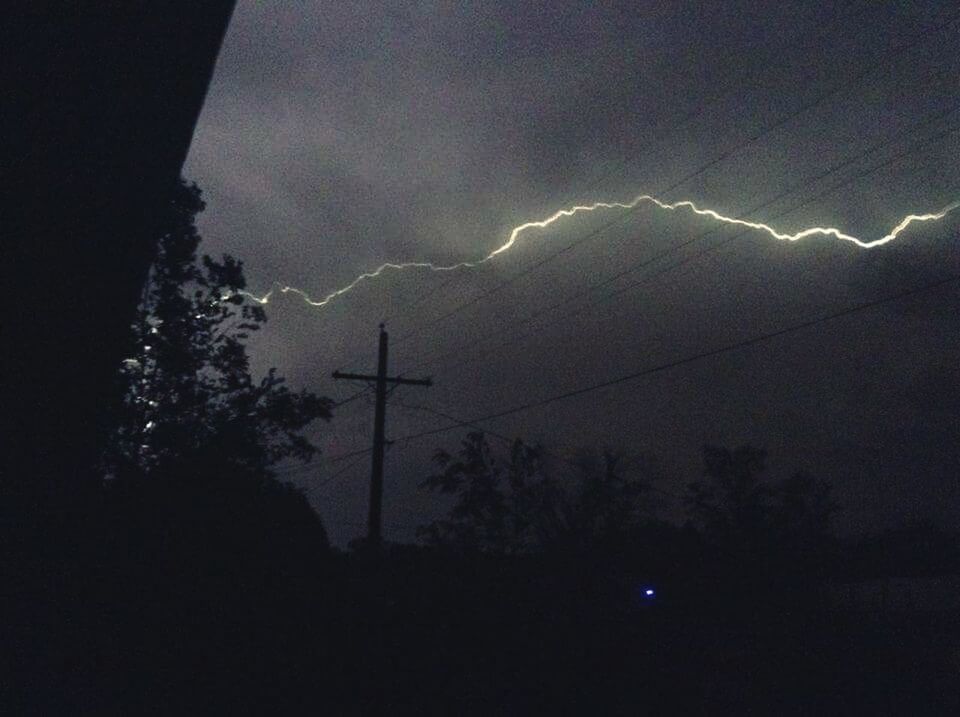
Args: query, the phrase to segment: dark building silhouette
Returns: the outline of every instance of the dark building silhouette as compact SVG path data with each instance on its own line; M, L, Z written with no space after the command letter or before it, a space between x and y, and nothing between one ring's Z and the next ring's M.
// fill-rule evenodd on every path
M98 455L98 430L112 377L122 357L129 323L154 249L154 223L162 201L181 170L235 0L153 2L146 0L51 3L30 1L7 4L0 14L4 37L0 73L3 102L0 112L0 165L5 307L3 338L6 359L3 498L7 507L69 509L76 497L96 483L97 477L85 469Z

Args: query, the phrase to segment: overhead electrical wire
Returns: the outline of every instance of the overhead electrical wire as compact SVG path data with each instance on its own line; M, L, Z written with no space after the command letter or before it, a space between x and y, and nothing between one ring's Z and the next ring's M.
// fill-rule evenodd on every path
M871 65L835 86L802 103L799 107L766 124L710 160L704 163L656 193L657 197L666 195L708 171L738 152L772 133L802 114L855 85L867 77L878 72L907 52L921 44L929 35L956 24L959 15L955 12L948 21L941 22L914 35L908 41L890 51L884 62ZM567 244L501 282L434 318L413 327L396 340L394 344L402 344L421 332L442 322L513 284L559 257L601 235L608 229L624 221L644 205L638 204L608 222Z
M743 92L743 86L725 85L705 99L698 102L690 109L674 117L662 127L653 129L653 137L645 141L641 147L631 152L629 158L618 157L615 167L604 172L599 176L585 183L578 191L587 191L597 188L610 179L621 174L631 164L702 115L712 106L726 98ZM828 34L841 19L848 22L872 7L869 1L855 12L845 15L844 11L857 4L859 0L851 0L843 6L835 6L833 16L825 22L816 17L794 37L787 49L794 51L811 47L815 41ZM459 280L458 275L452 277L419 294L401 309L405 313ZM719 57L715 62L720 64L744 52L745 47L735 46ZM764 69L789 67L793 64L788 52L784 52L781 57ZM386 324L401 315L401 310L395 310L381 318ZM569 187L567 195L575 193L575 187ZM562 200L556 199L555 205Z
M412 370L420 370L428 365L435 365L452 356L462 356L459 361L434 369L434 377L479 359L490 352L502 349L562 321L567 322L592 306L612 299L682 265L698 259L750 233L745 230L741 230L700 252L685 258L662 271L641 278L587 303L583 303L553 321L521 334L512 339L486 346L488 340L502 333L500 327L433 359L426 359L416 363ZM541 308L509 327L510 332L516 329L623 278L718 232L719 228L712 228L633 263L605 279L591 284L559 300ZM853 164L861 159L923 126L931 124L956 111L960 105L953 105L949 110L936 113L905 131L883 140L827 169L816 176L795 184L738 216L747 217L799 190L805 189L832 174ZM915 152L924 145L943 138L959 130L960 125L951 125L942 131L913 143L909 147L866 169L826 188L815 195L774 215L771 220L780 218L798 210ZM464 352L478 344L484 347L478 354L463 356Z
M479 423L504 417L557 402L639 379L645 376L686 365L714 356L746 348L826 322L857 313L887 303L935 289L960 280L960 275L952 275L944 278L873 300L860 303L828 314L798 322L787 326L701 352L658 364L611 379L570 390L565 392L478 417L467 419L465 423ZM445 427L402 436L395 440L402 442L416 440L420 438L445 432L457 428L460 424L453 424Z

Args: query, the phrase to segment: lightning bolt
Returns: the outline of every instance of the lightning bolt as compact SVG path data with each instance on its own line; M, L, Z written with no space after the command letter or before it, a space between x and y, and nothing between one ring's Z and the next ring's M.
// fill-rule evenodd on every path
M871 240L863 240L832 227L811 227L795 233L782 232L767 224L730 217L711 209L702 209L689 200L668 203L647 194L641 194L626 202L598 202L587 205L577 205L557 211L545 219L523 223L513 228L504 243L479 260L445 265L423 262L384 263L371 272L362 273L348 284L318 299L313 298L300 288L276 284L262 297L246 291L238 292L260 304L267 305L276 293L295 293L312 307L324 307L337 298L351 291L363 282L378 278L387 272L411 269L424 269L436 272L446 272L477 267L511 250L524 233L535 228L545 229L560 220L584 213L590 213L601 210L632 210L645 203L666 211L686 211L694 215L708 218L723 224L740 226L764 233L776 240L794 242L815 236L832 237L837 240L850 242L863 249L871 249L890 243L913 224L940 220L960 207L960 201L950 204L936 212L907 215L884 236Z

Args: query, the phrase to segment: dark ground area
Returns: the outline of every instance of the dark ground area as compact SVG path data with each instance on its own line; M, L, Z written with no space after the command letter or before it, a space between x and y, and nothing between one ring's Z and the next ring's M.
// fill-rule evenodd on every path
M7 628L4 697L12 714L218 714L223 713L444 714L956 714L960 706L960 619L948 613L851 610L825 604L819 578L760 577L746 565L716 558L693 541L669 554L648 535L624 549L516 558L444 554L424 549L390 546L380 558L327 552L318 522L214 520L210 493L193 501L194 509L159 531L155 507L75 517L61 523L62 535L33 536L42 544L71 544L58 538L85 533L68 554L36 555L5 579Z

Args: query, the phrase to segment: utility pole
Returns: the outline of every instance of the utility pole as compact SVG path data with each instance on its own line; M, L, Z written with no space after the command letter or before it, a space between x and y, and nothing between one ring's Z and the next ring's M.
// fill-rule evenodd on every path
M432 386L432 379L407 379L400 377L391 377L387 376L388 356L388 335L382 323L380 325L377 374L375 376L334 371L332 375L334 379L370 381L375 382L376 395L374 432L368 524L368 546L376 551L380 546L382 537L381 524L385 438L386 401L388 393L387 386L390 385L392 390L400 385Z

